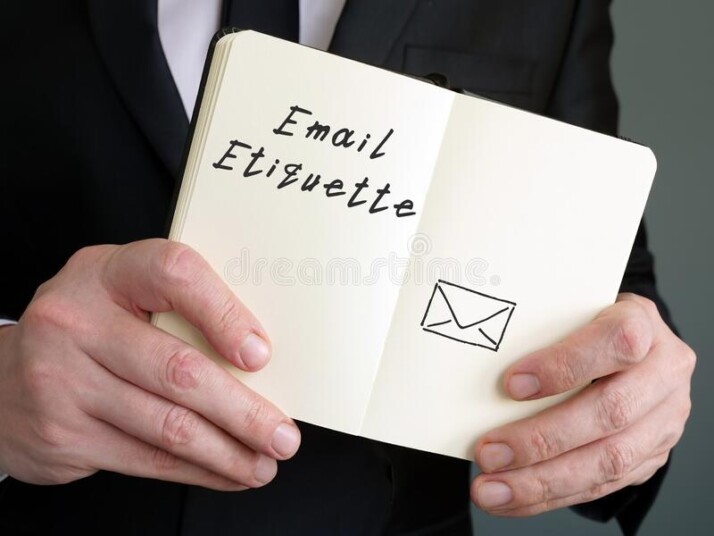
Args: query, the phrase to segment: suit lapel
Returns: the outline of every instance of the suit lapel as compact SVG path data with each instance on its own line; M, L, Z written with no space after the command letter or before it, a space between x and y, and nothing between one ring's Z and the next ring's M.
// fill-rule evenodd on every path
M373 65L384 65L415 8L418 4L418 0L347 0L328 51Z
M111 1L87 0L90 24L99 53L114 84L124 104L159 157L174 177L178 176L183 148L188 131L188 120L160 44L157 25L157 0L133 0Z

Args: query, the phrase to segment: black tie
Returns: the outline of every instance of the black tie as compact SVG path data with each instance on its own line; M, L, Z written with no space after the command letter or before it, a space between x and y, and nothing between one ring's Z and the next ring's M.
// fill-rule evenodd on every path
M297 42L299 38L299 0L223 0L223 17L222 21L224 26L232 26L244 29L251 29L277 37Z

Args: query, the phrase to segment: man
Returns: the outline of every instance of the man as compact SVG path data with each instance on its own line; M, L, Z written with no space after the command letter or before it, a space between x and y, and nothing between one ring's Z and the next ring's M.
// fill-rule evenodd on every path
M259 534L272 533L325 534L470 534L468 463L296 424L193 349L148 325L148 312L174 309L187 317L230 362L247 371L259 370L270 357L268 333L193 250L155 238L162 235L188 129L186 112L196 91L198 66L187 66L170 43L180 24L165 15L190 2L155 1L32 0L5 6L2 155L0 309L19 324L0 327L0 471L11 475L0 484L0 529L9 534ZM617 303L561 343L525 357L505 374L505 390L517 400L541 397L593 382L578 395L532 418L491 431L475 445L474 457L484 472L471 485L471 498L478 506L497 515L522 516L571 505L595 520L616 517L627 534L634 533L659 488L670 450L678 440L689 412L689 385L695 359L693 352L670 331L667 312L655 290L652 264L643 228L637 238ZM345 4L329 45L331 52L415 75L441 71L452 84L517 106L592 129L614 134L618 111L607 68L612 39L607 2L596 0L484 2L469 0L351 0ZM176 17L187 27L210 34L220 24L251 27L291 39L298 38L298 3L294 0L227 1L224 5L200 1L198 13ZM340 13L318 11L317 2L299 2L302 34L327 26ZM215 27L197 14L215 9Z

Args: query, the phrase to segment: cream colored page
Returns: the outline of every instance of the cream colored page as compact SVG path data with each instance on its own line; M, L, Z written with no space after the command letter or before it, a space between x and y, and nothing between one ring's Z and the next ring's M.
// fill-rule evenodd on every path
M415 277L402 288L362 433L368 437L473 460L473 446L478 437L489 429L532 414L559 400L558 396L535 402L511 402L502 391L502 375L506 367L531 351L553 343L585 323L614 301L657 164L648 149L473 98L456 98L420 227L428 252L418 257L422 282ZM497 351L456 341L425 330L421 323L438 278L467 288L444 286L463 326L510 306L513 312ZM435 331L488 345L488 339L452 324L432 327ZM448 308L433 311L432 324L450 319ZM498 339L499 322L485 329L491 338ZM470 290L517 304L486 300Z
M384 262L394 255L408 258L408 239L416 230L453 97L424 83L249 32L236 33L213 121L180 240L195 247L261 321L270 335L274 349L272 361L263 371L250 374L231 371L294 418L356 434L365 411L399 291L389 278ZM303 163L298 182L278 190L277 186L286 173L242 177L251 152L264 145L265 156L254 169L268 169L277 157L281 164ZM328 138L322 142L305 138L305 129L315 121L332 126L332 133L343 127L354 130L355 145L350 148L334 147ZM206 349L205 344L175 316L161 315L159 325ZM251 144L253 150L235 149L236 158L223 161L233 172L212 167L229 147L229 139ZM355 183L369 176L369 187L359 196L368 203L352 208L346 207ZM389 182L391 192L379 206L388 205L390 209L372 215L368 212L377 190ZM313 114L296 113L292 118L298 123L285 126L294 136L274 135L295 104ZM348 194L328 199L323 184L341 178ZM398 218L392 205L411 198L416 216ZM323 182L310 192L299 189L308 173L320 174ZM370 154L391 129L395 130L382 147L383 156L371 159ZM371 138L361 153L355 149L368 132Z

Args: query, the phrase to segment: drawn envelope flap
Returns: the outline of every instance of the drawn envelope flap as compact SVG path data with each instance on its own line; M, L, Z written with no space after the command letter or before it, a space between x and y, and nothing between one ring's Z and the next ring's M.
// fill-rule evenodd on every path
M492 297L445 281L439 281L438 291L442 293L456 323L462 329L466 329L501 315L508 316L508 312L515 304L511 302Z

